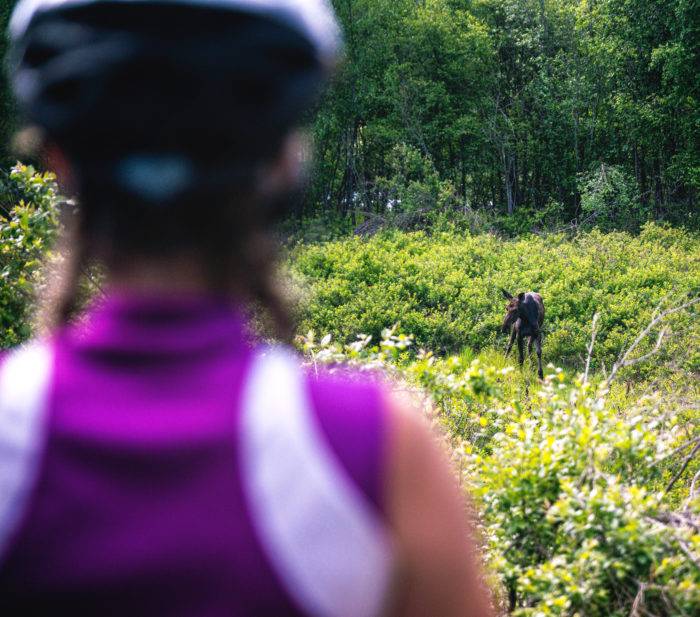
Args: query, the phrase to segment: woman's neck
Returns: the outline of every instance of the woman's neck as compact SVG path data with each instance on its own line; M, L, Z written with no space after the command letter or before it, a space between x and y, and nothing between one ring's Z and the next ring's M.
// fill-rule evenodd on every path
M108 270L106 283L108 288L120 292L127 292L152 295L188 294L208 294L213 292L212 284L199 260L185 256L157 259L139 259Z

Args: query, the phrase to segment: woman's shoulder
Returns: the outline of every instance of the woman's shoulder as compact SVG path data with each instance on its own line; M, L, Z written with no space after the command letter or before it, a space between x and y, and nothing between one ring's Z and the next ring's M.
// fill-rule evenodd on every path
M306 367L305 372L308 387L315 400L329 413L337 417L338 421L356 423L377 420L383 409L383 402L386 397L387 383L378 372L367 372L345 367L327 368L310 368Z
M356 484L379 510L384 510L382 493L385 480L390 430L386 394L387 386L377 374L345 369L307 369L306 378L310 401L319 425L333 451Z

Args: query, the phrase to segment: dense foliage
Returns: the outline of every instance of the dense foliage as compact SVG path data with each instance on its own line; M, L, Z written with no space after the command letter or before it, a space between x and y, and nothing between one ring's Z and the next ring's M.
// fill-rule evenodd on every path
M589 232L571 238L563 235L531 236L508 241L486 234L394 232L296 248L289 264L306 293L301 330L310 332L298 339L311 364L349 362L361 368L382 367L394 376L396 385L429 394L435 420L445 428L463 481L477 501L486 552L485 560L502 612L525 617L564 616L691 615L700 611L700 399L700 310L700 237L685 231L647 223L639 234ZM533 365L515 371L502 354L498 331L504 308L500 288L542 291L546 307L544 356L549 363L544 383L536 382ZM401 323L394 329L382 328L388 323ZM321 340L313 332L327 333Z
M58 223L57 190L53 173L38 174L32 168L18 164L9 171L0 174L0 349L22 342L29 336L33 306L32 300L35 289L40 280L41 268L55 237Z
M697 226L700 179L699 119L700 0L366 0L334 0L346 37L346 61L311 126L318 154L304 217L334 214L342 226L382 222L416 223L411 215L437 210L452 218L468 211L487 213L495 226L514 232L571 222L634 230L649 217ZM5 79L0 80L0 137L5 161L15 121ZM15 0L0 0L0 27L5 25ZM622 190L623 206L618 208L604 197Z
M496 344L505 346L505 337L499 339L504 305L500 289L505 288L512 293L533 290L542 294L545 306L545 328L544 359L560 365L580 365L586 351L593 315L600 312L600 326L594 363L597 368L610 367L620 349L648 322L654 310L700 290L700 236L681 230L647 224L640 234L589 232L570 239L563 235L532 236L506 241L489 234L427 233L389 232L364 240L354 238L322 244L299 246L292 254L292 267L306 286L307 298L301 313L301 329L327 333L346 341L361 332L377 336L385 326L400 322L402 331L414 334L418 345L436 351L459 352L465 348L480 350ZM674 320L675 343L665 349L687 370L700 370L699 333L683 315Z
M408 387L429 395L435 420L445 428L463 481L477 502L486 552L485 561L502 612L525 617L563 616L694 615L700 611L700 380L700 303L700 236L681 230L646 223L639 234L590 232L571 237L559 234L504 240L489 234L395 232L299 247L291 253L290 266L307 293L302 315L302 331L311 330L298 341L312 364L346 361L362 368L384 367L400 389ZM546 305L544 358L549 362L544 383L536 382L533 365L521 371L508 366L498 334L504 303L499 288L515 291L534 289L542 292ZM593 185L590 198L605 201L608 195ZM381 327L390 323L401 323L394 330ZM587 361L598 372L588 374ZM320 340L313 332L329 333Z
M700 5L697 0L340 0L334 1L347 33L347 60L314 125L319 161L308 211L318 207L360 223L377 216L391 220L398 211L409 212L417 207L455 212L468 208L506 219L519 215L522 228L538 227L543 211L559 223L576 219L590 225L595 219L582 201L590 181L608 167L617 171L613 182L633 189L632 218L620 211L612 220L615 226L628 229L651 217L690 222L696 217L700 172L698 76L700 61ZM395 187L401 192L411 182L424 193L421 199L402 200ZM434 190L436 176L442 182L441 199ZM612 213L608 208L600 215L609 225Z
M382 368L394 376L397 388L415 387L431 395L435 420L446 427L462 480L476 500L486 552L484 558L502 612L527 617L588 615L598 617L695 615L700 611L700 462L692 457L699 440L697 406L700 388L678 373L651 391L648 383L633 389L597 378L596 383L550 368L543 384L534 383L504 363L503 357L488 351L477 358L451 356L439 359L426 352L412 354L412 339L385 329L378 340L366 335L347 345L335 344L329 335L318 341L311 333L298 339L311 364L349 362L360 368Z

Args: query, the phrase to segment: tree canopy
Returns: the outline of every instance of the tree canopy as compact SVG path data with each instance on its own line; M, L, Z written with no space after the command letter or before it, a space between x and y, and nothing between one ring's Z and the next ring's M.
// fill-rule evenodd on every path
M570 220L588 213L581 203L591 185L608 184L612 167L616 183L628 189L621 199L634 202L635 213L614 220L621 227L652 217L682 222L696 209L700 175L698 86L700 2L694 0L388 0L335 0L346 34L347 59L314 124L318 160L308 207L348 215L360 212L383 212L388 207L420 207L414 202L397 202L391 190L414 181L430 184L425 169L433 170L459 205L511 216L526 216L543 211L554 212L559 220Z

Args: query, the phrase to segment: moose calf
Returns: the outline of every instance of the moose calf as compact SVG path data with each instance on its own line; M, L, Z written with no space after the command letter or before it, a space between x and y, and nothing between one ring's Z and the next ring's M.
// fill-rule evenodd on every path
M531 354L533 342L535 343L538 361L538 377L543 380L542 359L542 326L544 318L544 305L540 294L533 292L525 292L514 296L505 290L501 289L504 296L509 302L506 308L506 314L502 326L503 333L512 327L510 339L506 351L506 357L510 352L516 337L518 342L519 362L522 366L524 359L524 337L529 337L528 354Z

